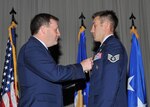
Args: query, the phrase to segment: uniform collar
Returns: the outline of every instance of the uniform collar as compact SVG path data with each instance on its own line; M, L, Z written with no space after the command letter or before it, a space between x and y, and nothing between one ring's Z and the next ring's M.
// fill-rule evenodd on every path
M39 39L37 37L33 36L35 38L41 43L42 43L44 47L48 50L48 49L45 43Z
M112 35L114 34L109 34L111 35L106 36L101 43L99 47L98 51L102 51L103 48L106 42L109 38L110 37L114 36Z
M102 45L106 40L108 38L114 34L110 34L106 36L101 43L100 47L101 45L102 47Z

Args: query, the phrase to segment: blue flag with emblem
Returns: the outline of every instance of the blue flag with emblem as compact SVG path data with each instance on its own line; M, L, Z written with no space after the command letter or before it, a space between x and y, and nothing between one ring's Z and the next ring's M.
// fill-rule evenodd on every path
M144 74L144 69L143 65L142 56L139 43L137 37L138 39L138 34L135 28L133 26L131 30L132 36L131 50L130 55L130 62L128 76L128 107L147 107L146 94L146 90Z
M78 50L77 63L79 63L83 60L87 58L86 49L86 40L85 31L85 27L83 26L81 26L80 29L78 36L78 42L79 40L78 46ZM89 82L87 82L86 81L85 86L83 90L81 89L76 92L75 91L74 106L77 107L87 107L88 99L89 86ZM82 85L80 83L79 83L79 85ZM79 86L77 86L79 87L81 86Z

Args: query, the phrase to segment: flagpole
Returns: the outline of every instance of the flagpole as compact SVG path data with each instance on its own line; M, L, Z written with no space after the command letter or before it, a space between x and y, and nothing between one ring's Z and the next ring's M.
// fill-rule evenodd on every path
M139 36L137 32L136 25L135 27L134 20L137 18L132 14L134 13L132 13L129 19L131 20L131 25L130 30L131 28L130 33L133 33L133 31L135 35L136 33L136 37L138 40Z
M137 28L136 27L134 23L134 20L137 18L132 14L134 13L132 13L129 19L131 20L131 25L130 29L133 27Z
M137 32L136 26L134 24L134 20L136 19L134 15L133 14L132 12L130 19L132 22L132 26L131 24L130 31L132 36L131 47L129 63L128 81L128 88L127 86L128 94L128 107L147 107L146 90L146 86L144 76L144 67L142 59L142 55L139 42L138 41L139 36Z
M18 87L17 83L18 84L17 70L17 59L16 56L17 58L16 54L17 56L16 51L16 46L14 45L16 45L14 41L13 42L13 38L12 35L13 37L11 30L16 28L17 24L16 20L15 19L14 15L17 14L13 7L12 8L11 12L10 10L10 15L12 15L12 16L11 24L8 29L9 30L9 34L10 42L12 46L13 56L14 70L14 79L15 93L16 96L19 97ZM14 31L14 36L16 36L15 32Z
M81 18L81 26L79 27L83 27L82 26L86 28L86 27L84 24L85 15L84 17L83 12L81 12L81 14L79 18L80 20Z
M79 42L80 34L80 33L84 31L86 28L85 24L84 23L85 15L84 17L83 12L81 12L81 14L79 18L80 20L81 18L81 24L80 29L81 29L78 35L78 40ZM90 72L86 73L86 80L89 81L89 73Z
M15 19L14 15L17 14L15 10L14 11L14 7L12 7L12 9L9 14L13 16L12 17L11 23L14 22L15 22L16 25L17 23Z
M18 85L17 78L17 68L16 51L16 36L15 31L16 25L15 21L14 14L16 14L16 13L13 8L12 11L9 13L12 14L12 20L10 25L8 29L9 34L6 48L5 62L4 63L3 76L1 91L0 103L0 107L17 107L18 103L19 94L18 93L18 87L17 83Z
M86 75L86 81L78 81L78 82L75 87L76 87L75 96L75 100L74 100L75 102L74 103L75 107L87 107L88 100L89 86L89 77L88 73L84 74ZM85 28L84 21L85 17L82 12L79 18L80 20L81 18L81 24L78 35L78 52L77 59L77 63L79 63L83 60L87 58L86 47L86 37L85 32L86 26Z

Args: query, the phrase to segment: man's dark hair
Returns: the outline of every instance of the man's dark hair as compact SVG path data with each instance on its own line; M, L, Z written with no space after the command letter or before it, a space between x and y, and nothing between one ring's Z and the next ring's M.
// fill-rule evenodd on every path
M118 24L118 19L114 11L110 10L104 10L106 11L101 11L94 13L92 17L93 19L98 16L101 18L106 18L112 22L113 28L115 32L115 30Z
M52 15L45 13L39 13L41 14L37 14L31 21L30 28L32 36L33 35L38 33L36 32L38 32L40 27L43 25L48 25L50 21L50 19L54 19L54 20L58 21L60 20L56 17Z

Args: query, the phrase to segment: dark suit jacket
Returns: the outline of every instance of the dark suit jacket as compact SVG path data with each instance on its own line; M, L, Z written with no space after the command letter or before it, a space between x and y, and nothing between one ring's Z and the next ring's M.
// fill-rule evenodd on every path
M28 41L21 49L19 53L18 60L18 74L19 78L20 92L19 107L63 107L62 92L62 87L61 83L64 81L69 80L73 80L78 79L85 78L85 74L83 72L82 66L79 64L69 65L65 66L57 65L48 51L41 42L39 42L36 38L32 37L28 40Z
M127 55L125 49L119 40L114 37L115 36L111 36L105 40L103 44L99 49L95 56L95 59L93 68L91 74L90 83L89 102L88 107L127 107L126 85L126 81L127 65Z

